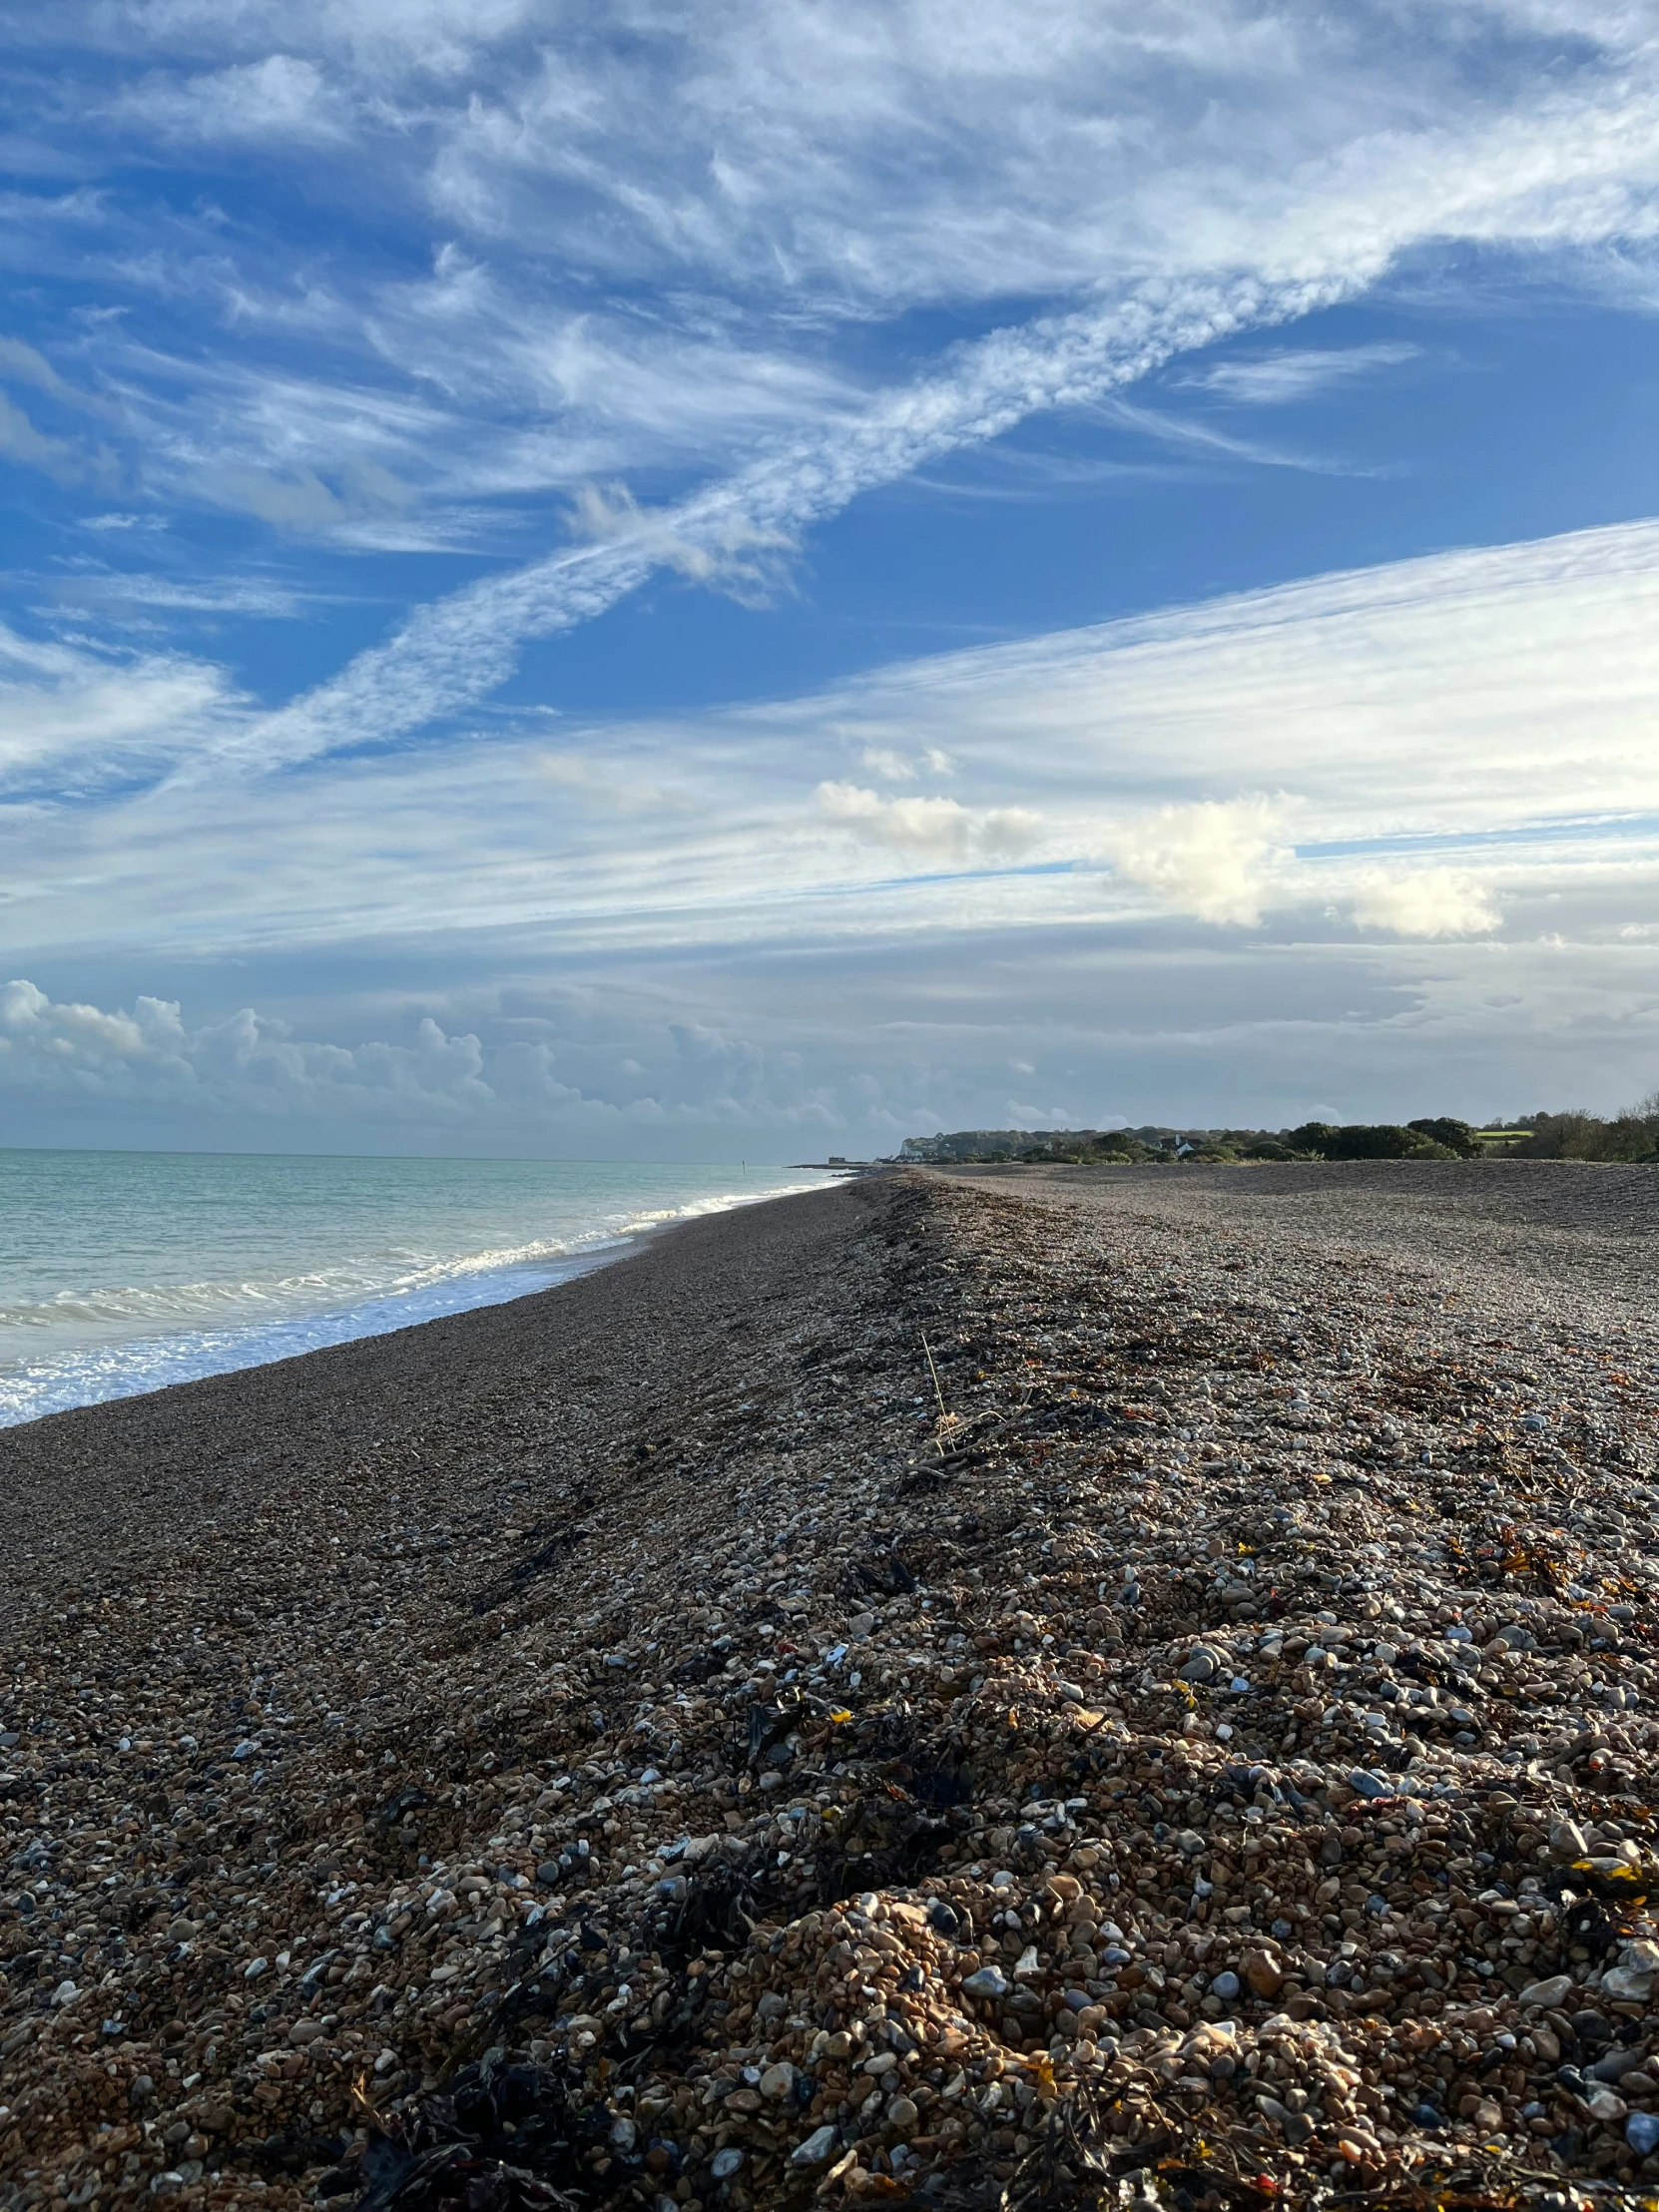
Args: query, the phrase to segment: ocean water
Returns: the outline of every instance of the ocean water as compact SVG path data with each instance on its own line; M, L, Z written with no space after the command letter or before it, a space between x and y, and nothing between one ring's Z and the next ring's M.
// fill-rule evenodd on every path
M621 1254L642 1234L671 1222L822 1184L830 1178L777 1168L27 1150L0 1150L0 1426L379 1333L545 1288Z

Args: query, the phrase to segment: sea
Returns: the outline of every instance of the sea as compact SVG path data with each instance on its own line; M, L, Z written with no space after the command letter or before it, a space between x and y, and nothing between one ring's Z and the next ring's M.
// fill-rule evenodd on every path
M0 1426L358 1339L545 1289L624 1254L648 1233L675 1222L822 1185L830 1176L774 1167L0 1149Z

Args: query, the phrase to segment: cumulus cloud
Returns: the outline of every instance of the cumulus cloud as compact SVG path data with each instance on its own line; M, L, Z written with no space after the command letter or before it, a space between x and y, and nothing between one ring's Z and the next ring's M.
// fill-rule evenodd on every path
M1165 807L1115 829L1102 840L1105 852L1120 875L1151 892L1160 905L1208 922L1252 926L1259 922L1273 891L1273 876L1291 857L1282 837L1282 808L1260 797Z
M413 1021L407 1043L375 1039L351 1045L295 1036L286 1024L246 1006L221 1021L191 1025L178 1001L142 994L127 1010L53 999L30 980L0 984L0 1094L14 1125L24 1113L171 1117L173 1124L239 1126L269 1136L275 1125L339 1129L370 1145L389 1130L442 1139L446 1132L509 1133L534 1142L556 1132L631 1148L641 1132L765 1124L807 1130L839 1124L846 1116L832 1089L805 1076L801 1052L764 1046L716 1020L675 1019L662 1001L631 1011L649 1061L615 1056L614 1028L597 1054L578 1037L571 1056L603 1062L621 1087L566 1077L552 1030L580 1032L595 1025L566 1006L562 1023L535 1018L498 1023L495 1038L449 1028L428 1013Z
M432 1122L467 1117L495 1103L497 1094L483 1078L483 1051L475 1034L448 1036L430 1016L419 1020L412 1045L367 1042L353 1048L292 1038L284 1026L246 1007L223 1022L187 1029L180 1002L140 995L129 1012L54 1000L30 981L18 978L0 987L0 1087L83 1101L197 1107L278 1117Z
M1368 870L1349 902L1354 919L1363 928L1378 928L1402 937L1455 937L1490 933L1499 926L1502 916L1488 888L1464 872L1451 867L1395 871Z
M882 799L876 792L844 782L826 781L817 788L814 799L821 818L862 842L893 850L932 864L982 864L1015 859L1030 851L1043 833L1040 816L1021 808L974 809L942 797Z

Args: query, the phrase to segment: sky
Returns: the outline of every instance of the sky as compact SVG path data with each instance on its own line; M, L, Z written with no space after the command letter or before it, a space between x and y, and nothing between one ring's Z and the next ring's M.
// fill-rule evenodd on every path
M871 1156L938 1128L1253 1124L1624 1106L1659 1081L1659 0L1348 0L1343 9L1260 0L0 0L0 1142L707 1160Z

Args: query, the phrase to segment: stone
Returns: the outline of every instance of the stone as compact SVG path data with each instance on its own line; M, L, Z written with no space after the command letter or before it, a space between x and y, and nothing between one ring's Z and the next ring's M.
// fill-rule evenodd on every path
M1525 1984L1518 1993L1521 2004L1535 2005L1546 2009L1560 2007L1566 2000L1574 1985L1573 1975L1563 1972Z
M1179 1679L1202 1684L1211 1681L1219 1673L1221 1663L1214 1651L1200 1645L1189 1653L1179 1668Z
M1390 1781L1368 1770L1354 1769L1349 1772L1347 1779L1351 1788L1365 1799L1376 1799L1394 1795L1394 1786Z
M1626 2120L1625 2135L1629 2147L1640 2157L1650 2156L1659 2146L1659 2114L1649 2111L1639 2110L1630 2112Z
M816 2129L790 2152L790 2164L803 2168L824 2164L830 2158L837 2142L837 2131L833 2123L825 2123Z
M995 1998L1005 1994L1010 1985L1006 1976L995 1965L986 1965L977 1969L962 1980L961 1986L965 1993L973 1996Z
M1617 2046L1604 2054L1584 2069L1586 2078L1599 2082L1618 2083L1626 2075L1641 2067L1644 2061L1644 2053L1640 2047Z
M1286 1978L1282 1967L1273 1953L1261 1948L1250 1948L1243 1954L1242 1969L1244 1977L1254 1995L1263 1999L1270 1999L1278 1995Z
M1602 1977L1602 1988L1609 1996L1646 2002L1659 1982L1659 1945L1648 1939L1637 1939L1623 1944L1617 1963L1606 1968Z
M1622 1346L1616 1386L1575 1304L1571 1354L1466 1268L1442 1311L1437 1260L1402 1281L1387 1250L1362 1269L1315 1243L1054 1209L896 1178L859 1198L905 1236L863 1245L856 1302L811 1270L811 1299L721 1338L696 1386L557 1442L545 1424L588 1395L489 1378L507 1417L374 1453L346 1439L304 1511L195 1531L215 1570L135 1554L80 1626L67 1605L25 1670L32 1724L0 1764L3 1810L31 1801L0 1905L43 1963L0 1984L0 2105L31 2093L43 2181L73 2198L91 2113L131 2131L121 2201L207 2194L247 2145L380 2125L440 2145L461 2059L570 2082L619 2165L589 2185L658 2212L770 2205L786 2158L808 2197L949 2201L952 2173L1016 2195L1053 2103L1097 2085L1166 2135L1157 2157L1249 2173L1265 2202L1310 2203L1340 2158L1349 2195L1470 2154L1493 2201L1535 2204L1548 2166L1562 2196L1637 2159L1658 2086L1646 1936L1573 1958L1552 1872L1586 1859L1610 1898L1647 1866L1646 1830L1627 1815L1651 1765L1646 1639L1590 1607L1615 1573L1632 1581L1637 1623L1659 1612L1647 1370ZM1567 1500L1538 1489L1508 1402L1516 1367L1641 1457L1579 1487L1570 1526L1576 1596L1498 1572L1497 1517L1542 1557ZM974 1446L934 1473L922 1331ZM298 2176L270 2175L270 2212L304 2212ZM442 1516L448 1551L429 1560L405 1527ZM1180 1205L1222 1207L1221 1187L1191 1170ZM42 1788L61 1761L76 1777L61 1812ZM71 1969L89 1985L56 2012L44 2001ZM290 1833L272 1810L302 1789L306 1819ZM127 1919L126 1955L92 1931ZM538 2001L501 2010L510 1974ZM239 1945L270 1943L250 1980Z

